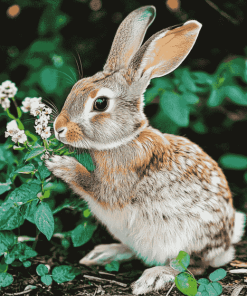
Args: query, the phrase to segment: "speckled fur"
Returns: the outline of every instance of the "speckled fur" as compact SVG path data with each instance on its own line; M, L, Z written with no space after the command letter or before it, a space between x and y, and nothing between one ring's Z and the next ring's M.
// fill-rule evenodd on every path
M146 6L132 12L122 23L114 40L104 71L78 81L72 89L60 114L54 122L55 135L61 141L72 146L88 149L96 168L93 172L89 172L73 158L66 156L53 156L46 164L53 174L67 183L81 198L85 199L96 218L100 220L121 244L103 245L96 248L79 262L83 264L105 264L114 258L119 261L129 260L135 257L140 258L147 266L156 266L146 270L140 279L132 285L134 295L164 288L168 282L175 280L176 272L166 265L182 250L190 254L195 274L202 273L207 265L222 266L234 258L234 248L232 244L238 242L243 234L244 222L244 214L235 212L229 187L226 178L216 162L205 153L200 147L184 137L161 133L150 126L143 112L143 93L152 78L163 76L176 68L188 54L194 43L200 29L200 24L195 21L188 22L178 28L162 30L150 38L139 50L145 31L154 18L155 10L153 6ZM92 107L94 102L102 93L109 96L110 108L104 112L95 112ZM162 63L163 55L159 47L164 45L164 49L172 60ZM174 48L178 51L178 58L172 56ZM177 43L184 45L177 48ZM136 36L136 27L139 32Z

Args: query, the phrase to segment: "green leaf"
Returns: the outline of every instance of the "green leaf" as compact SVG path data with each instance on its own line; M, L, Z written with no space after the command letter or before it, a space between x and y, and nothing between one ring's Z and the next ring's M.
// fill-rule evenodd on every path
M53 93L54 91L57 87L58 83L57 70L52 68L53 67L45 67L40 73L40 84L43 89L48 93Z
M206 289L210 296L217 296L221 294L222 292L222 287L219 283L215 282L213 283L211 283L206 286Z
M86 218L88 218L91 214L90 210L88 209L87 209L83 211L83 216Z
M200 118L199 120L194 123L193 124L191 127L194 131L200 134L204 134L208 132L208 128Z
M30 247L24 243L20 243L16 245L15 245L12 251L11 250L12 255L14 254L16 258L17 258L22 262L23 262L32 257L33 257L37 256L37 252L35 251Z
M178 257L177 255L176 259L172 259L170 262L170 266L176 270L180 271L181 272L186 270L189 265L190 261L190 255L183 251L180 251Z
M190 109L188 104L184 97L180 95L177 93L169 91L165 91L160 98L160 104L164 113L178 125L182 127L187 127L189 124L189 117Z
M8 264L6 264L5 259L3 256L0 263L0 273L4 273L7 272L8 268Z
M230 154L225 154L224 155L220 157L219 162L221 166L228 169L239 170L243 170L247 169L247 157L243 155L234 154Z
M187 101L188 104L195 104L199 103L199 98L198 96L194 94L189 92L186 92L182 94L183 98Z
M199 72L192 72L192 77L196 77L195 78L196 83L203 84L205 84L212 85L213 81L213 77L209 74L204 72L197 71Z
M18 173L29 174L35 170L35 168L33 164L28 164L26 165L21 168L17 169L14 173Z
M25 155L24 159L25 161L29 161L29 160L38 156L39 155L40 155L45 152L45 148L41 147L40 147L33 149L33 150Z
M8 191L12 188L11 187L10 185L12 184L12 182L9 182L5 183L0 183L0 195L7 191Z
M223 93L224 91L225 96L232 100L233 102L239 105L246 106L247 104L247 94L239 87L235 85L231 85L226 86L223 86L222 89Z
M14 267L18 267L22 266L22 263L19 261L14 261L11 265Z
M242 58L237 58L230 60L231 61L221 63L218 68L216 72L216 75L218 75L222 73L224 71L226 71L229 76L238 76L243 77L245 69L245 59L241 57Z
M0 230L12 230L19 227L19 226L23 224L24 220L24 218L17 207L13 208L14 207L10 207L14 204L13 203L11 204L4 202L0 207Z
M13 276L7 273L0 273L0 287L6 287L12 284L14 279L13 280Z
M197 283L195 279L189 274L185 272L182 272L175 277L175 283L177 287L183 294L187 295L192 296L196 295L197 291Z
M30 50L29 48L30 53L48 53L53 52L56 48L56 43L51 41L45 41L40 40L36 41L31 45Z
M46 266L43 264L39 264L36 269L37 274L40 276L42 276L48 274L49 270L48 270L47 266Z
M206 291L206 285L201 285L198 287L198 291L201 292Z
M54 230L54 220L52 212L48 204L44 202L43 202L41 203L40 203L34 216L35 222L36 225L41 232L46 236L48 240L50 240L53 234Z
M27 268L31 266L31 262L29 261L24 261L23 264L23 266Z
M113 261L110 263L105 265L105 270L109 272L115 271L119 271L119 269L120 265L118 261Z
M51 173L43 163L42 165L38 167L38 169L41 179L43 180L50 176L51 174Z
M41 280L44 284L48 286L52 284L52 277L49 275L43 275L41 278Z
M5 257L5 263L8 264L12 264L14 262L15 258L15 254L12 252L8 253L7 254Z
M27 184L22 184L21 186L17 188L13 191L9 193L6 199L7 202L11 202L11 200L14 203L20 202L24 202L23 203L33 198L36 198L38 193L42 190L41 185L33 181L32 181Z
M52 272L53 280L60 284L61 283L73 280L74 279L76 275L80 274L80 271L73 267L71 266L63 265L61 266L55 267Z
M210 94L209 98L207 102L207 105L210 107L215 107L220 105L223 101L225 97L225 94L222 87L221 88L217 88L212 90Z
M197 88L194 81L191 76L189 70L186 68L184 68L181 76L181 80L183 84L186 88L187 89L192 92L196 92L197 90Z
M1 231L0 234L0 255L1 255L5 252L10 248L14 246L16 239L16 237L13 232L9 231Z
M72 232L71 237L74 247L78 247L83 245L90 240L97 226L93 224L89 224L85 223L77 226Z
M30 222L34 224L35 224L34 214L36 213L37 209L38 199L34 200L33 201L26 204L22 207L22 211L25 219L26 219Z
M218 281L222 279L226 276L227 273L226 270L225 270L221 268L214 271L214 272L209 275L209 279L212 281Z
M208 279L204 278L202 278L197 281L200 285L206 285L210 283Z
M84 152L80 154L75 155L75 157L78 161L80 163L89 171L94 171L95 167L91 157L89 153L85 151L86 152Z

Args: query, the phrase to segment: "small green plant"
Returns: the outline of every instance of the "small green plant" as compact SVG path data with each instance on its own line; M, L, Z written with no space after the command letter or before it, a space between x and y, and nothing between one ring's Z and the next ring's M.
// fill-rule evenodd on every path
M190 257L185 251L180 251L178 256L170 261L170 266L176 270L180 272L175 278L175 285L183 294L191 296L219 296L222 292L222 286L218 281L222 279L226 276L226 271L221 268L216 270L209 275L210 282L207 278L202 278L197 281L196 280L191 272L187 268L190 262ZM199 283L199 288L198 286Z
M70 281L74 279L76 275L80 274L80 271L70 266L64 265L53 268L52 273L52 275L48 275L49 269L46 265L42 264L39 264L36 269L37 274L40 276L41 276L41 281L47 286L52 284L52 280L60 284L65 282Z
M46 236L47 240L51 240L53 235L62 239L62 244L66 249L70 244L69 239L71 239L74 247L81 246L91 239L93 233L97 227L91 220L91 214L85 203L79 200L66 200L56 208L49 202L52 195L52 191L58 190L61 185L57 181L51 182L50 172L45 166L44 161L53 155L69 155L73 156L89 170L93 170L94 166L90 154L84 151L79 156L75 152L71 152L53 137L48 122L52 118L54 110L41 102L42 98L25 98L20 109L14 99L17 89L12 81L5 81L0 87L0 102L5 112L5 114L10 120L7 124L5 135L8 139L5 144L0 146L0 166L6 179L5 182L0 183L0 194L6 194L5 200L0 200L0 256L2 256L0 267L0 286L5 287L9 285L13 282L13 277L7 273L8 265L17 266L22 265L27 268L32 264L27 260L38 254L34 249L40 232ZM72 208L79 209L82 213L82 217L77 226L72 230L65 233L58 232L54 234L55 228L54 215L65 208ZM52 274L54 280L58 282L72 279L77 274L70 266L54 267ZM38 235L36 237L27 237L15 234L13 230L20 227L26 220L36 225ZM21 119L23 112L28 113L36 117L34 127L37 133L35 134L25 129ZM51 277L47 274L44 267L38 267L37 272L42 276L41 280L48 285L51 283ZM17 110L17 117L10 113L9 108L12 100ZM18 157L14 157L11 148L18 151ZM16 186L15 178L17 178L23 183L19 186ZM26 242L33 242L33 247L29 246Z

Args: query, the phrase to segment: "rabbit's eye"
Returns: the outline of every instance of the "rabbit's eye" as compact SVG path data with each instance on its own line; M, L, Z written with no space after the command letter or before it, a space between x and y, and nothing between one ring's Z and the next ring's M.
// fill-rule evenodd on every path
M105 111L107 109L108 105L108 98L106 97L100 97L96 99L94 103L94 107L93 105L94 110L101 111Z

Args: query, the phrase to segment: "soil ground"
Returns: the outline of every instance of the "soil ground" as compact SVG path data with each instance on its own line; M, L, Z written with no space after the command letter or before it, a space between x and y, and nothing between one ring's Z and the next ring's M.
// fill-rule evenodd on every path
M102 267L87 267L78 263L82 256L91 250L95 241L86 244L87 248L82 248L85 247L66 249L62 248L60 244L56 244L50 245L49 253L45 250L41 251L42 248L40 244L39 255L31 259L32 264L30 268L20 267L10 267L8 273L12 274L14 278L14 282L9 286L1 289L0 293L5 296L10 295L40 295L44 296L57 295L84 295L88 296L105 295L132 295L130 285L134 281L138 279L146 268L140 261L136 260L121 265L119 272L108 272ZM77 276L72 281L60 284L53 281L52 285L48 286L42 283L36 272L36 268L40 263L50 265L52 268L61 265L68 265L76 267L80 269L81 274ZM227 272L227 276L220 282L223 287L222 295L226 296L230 296L235 288L240 285L247 285L247 273L233 274ZM235 269L243 268L247 269L247 237L246 234L242 241L236 245L236 257L234 261L223 267L227 271ZM168 295L175 296L184 295L177 289L175 285ZM160 295L166 295L169 289L168 287L166 290L146 294L147 296ZM208 268L204 275L195 278L206 277L216 269ZM24 290L27 285L32 285L38 287L30 292ZM247 295L247 286L242 288L241 292L234 295ZM86 278L92 276L102 280L95 280ZM246 267L241 267L239 262L245 263ZM41 255L45 252L47 255Z

